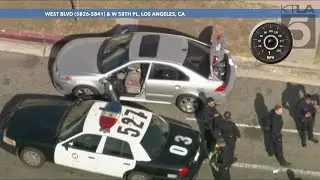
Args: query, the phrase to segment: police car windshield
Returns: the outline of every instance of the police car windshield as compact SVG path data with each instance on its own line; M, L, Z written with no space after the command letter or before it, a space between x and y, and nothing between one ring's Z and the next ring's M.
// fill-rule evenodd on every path
M74 104L74 105L70 107L60 125L60 129L58 139L63 140L64 140L72 136L81 132L83 128L84 122L89 111L94 102L95 101L85 101L81 103L83 104L78 105Z
M155 114L153 114L150 124L143 138L142 139L141 144L144 148L148 154L151 159L154 159L159 156L160 153L162 149L166 143L169 132L169 126L165 121L164 119L159 116Z

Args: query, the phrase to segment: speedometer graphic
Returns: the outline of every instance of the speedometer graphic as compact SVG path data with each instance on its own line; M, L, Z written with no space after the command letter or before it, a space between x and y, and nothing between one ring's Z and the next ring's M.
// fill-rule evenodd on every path
M255 26L252 31L250 35L250 39L249 41L252 54L255 58L261 62L269 64L273 64L278 63L284 60L290 53L292 49L293 43L293 39L290 30L286 26L279 22L269 21L264 21Z

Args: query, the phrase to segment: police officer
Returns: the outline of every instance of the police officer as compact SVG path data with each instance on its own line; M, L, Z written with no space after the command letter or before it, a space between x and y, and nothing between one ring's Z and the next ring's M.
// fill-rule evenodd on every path
M210 123L211 125L212 132L211 134L207 134L207 139L211 138L210 139L209 141L208 139L208 147L214 146L216 144L216 140L220 135L221 132L220 131L216 126L216 125L218 122L219 121L223 118L218 110L214 101L212 101L210 105L213 115L213 117Z
M319 143L319 142L314 136L313 132L313 128L315 121L316 109L320 108L319 107L319 105L314 103L312 100L312 96L309 94L307 94L304 98L304 99L299 102L298 107L298 116L300 121L299 134L301 138L302 143L301 141L303 147L306 147L306 139L308 135L308 140L309 140L315 143Z
M231 113L230 111L226 111L224 114L224 119L217 122L217 128L220 130L221 134L221 135L224 139L226 143L226 147L224 148L223 155L225 159L226 159L230 167L232 163L237 160L234 155L235 153L236 142L241 136L240 132L238 128L234 122L232 122L231 117Z
M208 97L207 99L207 103L203 109L201 110L200 114L197 119L197 123L198 122L201 139L204 146L205 153L207 154L208 148L212 147L211 146L211 143L213 131L211 124L213 121L214 116L213 113L212 108L214 105L214 101L212 97Z
M209 164L211 168L214 179L215 180L230 180L230 170L229 172L230 167L227 162L227 159L224 159L222 153L223 149L224 149L226 144L223 138L218 138L215 146L213 146L209 154Z
M282 114L283 112L282 107L279 105L275 105L275 106L270 112L271 131L273 144L274 148L275 155L277 159L281 166L288 166L292 164L288 162L287 162L284 157L283 155L282 136L281 129L282 131L283 123Z

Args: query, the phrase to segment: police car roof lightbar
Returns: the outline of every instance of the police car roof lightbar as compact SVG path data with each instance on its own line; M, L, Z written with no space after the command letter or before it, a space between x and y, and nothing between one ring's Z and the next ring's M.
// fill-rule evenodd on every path
M109 103L104 107L99 109L103 111L102 112L99 119L100 130L107 130L111 128L116 124L121 113L122 107L121 103L118 101L114 101Z

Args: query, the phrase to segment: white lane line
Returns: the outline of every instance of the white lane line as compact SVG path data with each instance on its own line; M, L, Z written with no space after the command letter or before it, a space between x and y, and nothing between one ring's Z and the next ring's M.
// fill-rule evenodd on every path
M261 127L259 126L244 124L235 124L239 127L248 128L261 129ZM298 133L298 131L294 129L282 129L283 132L296 133ZM186 120L189 121L196 121L196 119L194 118L188 118L187 116ZM314 135L320 136L320 132L314 132Z
M288 169L292 170L295 174L304 175L306 175L320 177L320 173L319 171L315 171L299 169L279 167L274 166L262 165L246 163L237 162L232 165L233 167L249 169L254 169L258 170L269 171L273 173L274 174L276 174L280 172L284 172L286 173ZM204 164L208 164L208 162L204 162Z

